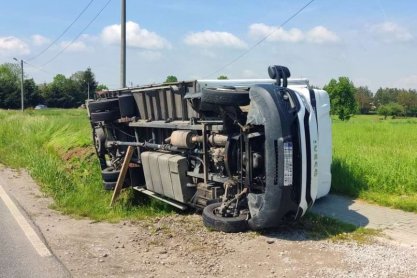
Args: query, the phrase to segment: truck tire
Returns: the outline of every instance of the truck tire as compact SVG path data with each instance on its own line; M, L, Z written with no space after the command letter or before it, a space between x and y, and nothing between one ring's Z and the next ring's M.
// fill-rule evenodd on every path
M242 214L236 217L223 217L215 214L215 209L219 207L222 203L214 203L205 207L202 214L203 222L206 227L218 231L222 231L228 233L234 233L247 231L249 227L247 220L247 214Z
M90 114L91 121L94 123L94 122L109 121L113 121L120 118L120 114L119 110L109 110L111 111L95 112Z
M109 182L103 181L103 186L104 190L105 190L109 191L114 190L115 187L117 182L116 181L112 182Z
M230 89L214 88L207 88L202 90L201 102L214 104L226 106L235 106L233 105L241 106L249 105L250 101L249 96L249 92L245 90Z
M103 181L103 186L104 190L109 190L107 191L113 190L114 190L114 189L116 185L117 181L112 181L106 182L108 181ZM125 188L129 187L129 183L127 183L126 180L122 187L123 188Z
M102 177L103 181L108 182L113 182L117 181L118 177L119 177L120 171L118 170L116 170L112 167L108 167L102 170Z
M104 131L102 127L98 127L93 129L93 135L94 143L96 150L97 153L99 157L104 155L106 153L105 144L106 136Z
M119 108L121 116L122 117L131 117L136 115L135 102L133 95L129 94L125 94L127 95L120 95L119 98Z
M102 100L92 101L88 103L89 112L92 113L105 110L113 110L118 107L119 103L119 100L117 99L104 99Z

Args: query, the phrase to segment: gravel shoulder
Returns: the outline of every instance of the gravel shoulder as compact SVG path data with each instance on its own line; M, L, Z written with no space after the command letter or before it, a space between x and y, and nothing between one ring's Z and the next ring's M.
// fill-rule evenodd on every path
M417 277L417 246L412 244L404 245L384 237L379 237L369 244L359 244L355 242L333 242L329 240L309 240L302 230L282 229L261 234L252 232L236 234L228 234L209 231L203 226L200 215L176 215L137 222L123 222L115 224L102 222L98 223L87 219L75 219L48 208L52 204L52 200L44 195L26 172L2 168L0 174L3 187L14 197L30 216L43 234L52 251L75 277L213 277Z

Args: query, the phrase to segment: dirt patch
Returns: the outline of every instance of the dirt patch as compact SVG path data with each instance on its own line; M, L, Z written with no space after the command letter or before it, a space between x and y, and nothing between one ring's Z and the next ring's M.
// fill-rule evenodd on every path
M61 156L64 161L69 161L75 158L80 158L89 157L93 155L94 155L94 150L90 147L78 147L71 149L66 152L63 154Z
M409 277L416 276L417 246L406 247L393 244L382 238L369 245L359 245L354 242L334 243L328 240L313 241L307 239L302 230L284 229L269 232L263 235L253 232L234 234L228 234L209 231L203 226L200 215L176 215L137 222L123 222L115 224L97 222L86 219L77 220L47 208L53 202L41 193L37 186L25 171L18 175L9 169L0 167L0 181L5 188L26 210L43 233L51 249L75 277L85 276L90 277L217 277Z

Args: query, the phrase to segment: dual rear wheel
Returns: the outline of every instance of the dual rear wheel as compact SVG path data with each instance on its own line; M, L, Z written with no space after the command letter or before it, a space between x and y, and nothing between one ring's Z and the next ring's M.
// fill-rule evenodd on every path
M112 167L108 167L102 170L103 188L106 190L114 190L115 187L120 173L120 170L117 170ZM129 187L130 185L130 180L127 176L123 185L123 188Z

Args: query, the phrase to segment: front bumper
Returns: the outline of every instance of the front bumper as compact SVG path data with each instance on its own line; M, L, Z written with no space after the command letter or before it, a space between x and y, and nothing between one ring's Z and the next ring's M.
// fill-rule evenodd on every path
M310 121L315 122L314 113L310 113L311 106L299 95L294 91L271 84L254 86L250 89L251 107L248 114L247 124L258 125L263 125L265 132L265 169L266 183L265 192L261 194L248 193L248 204L251 216L249 220L249 226L254 230L277 226L285 219L295 220L304 214L308 208L312 204L311 183L311 135L317 137L317 132L310 132Z

